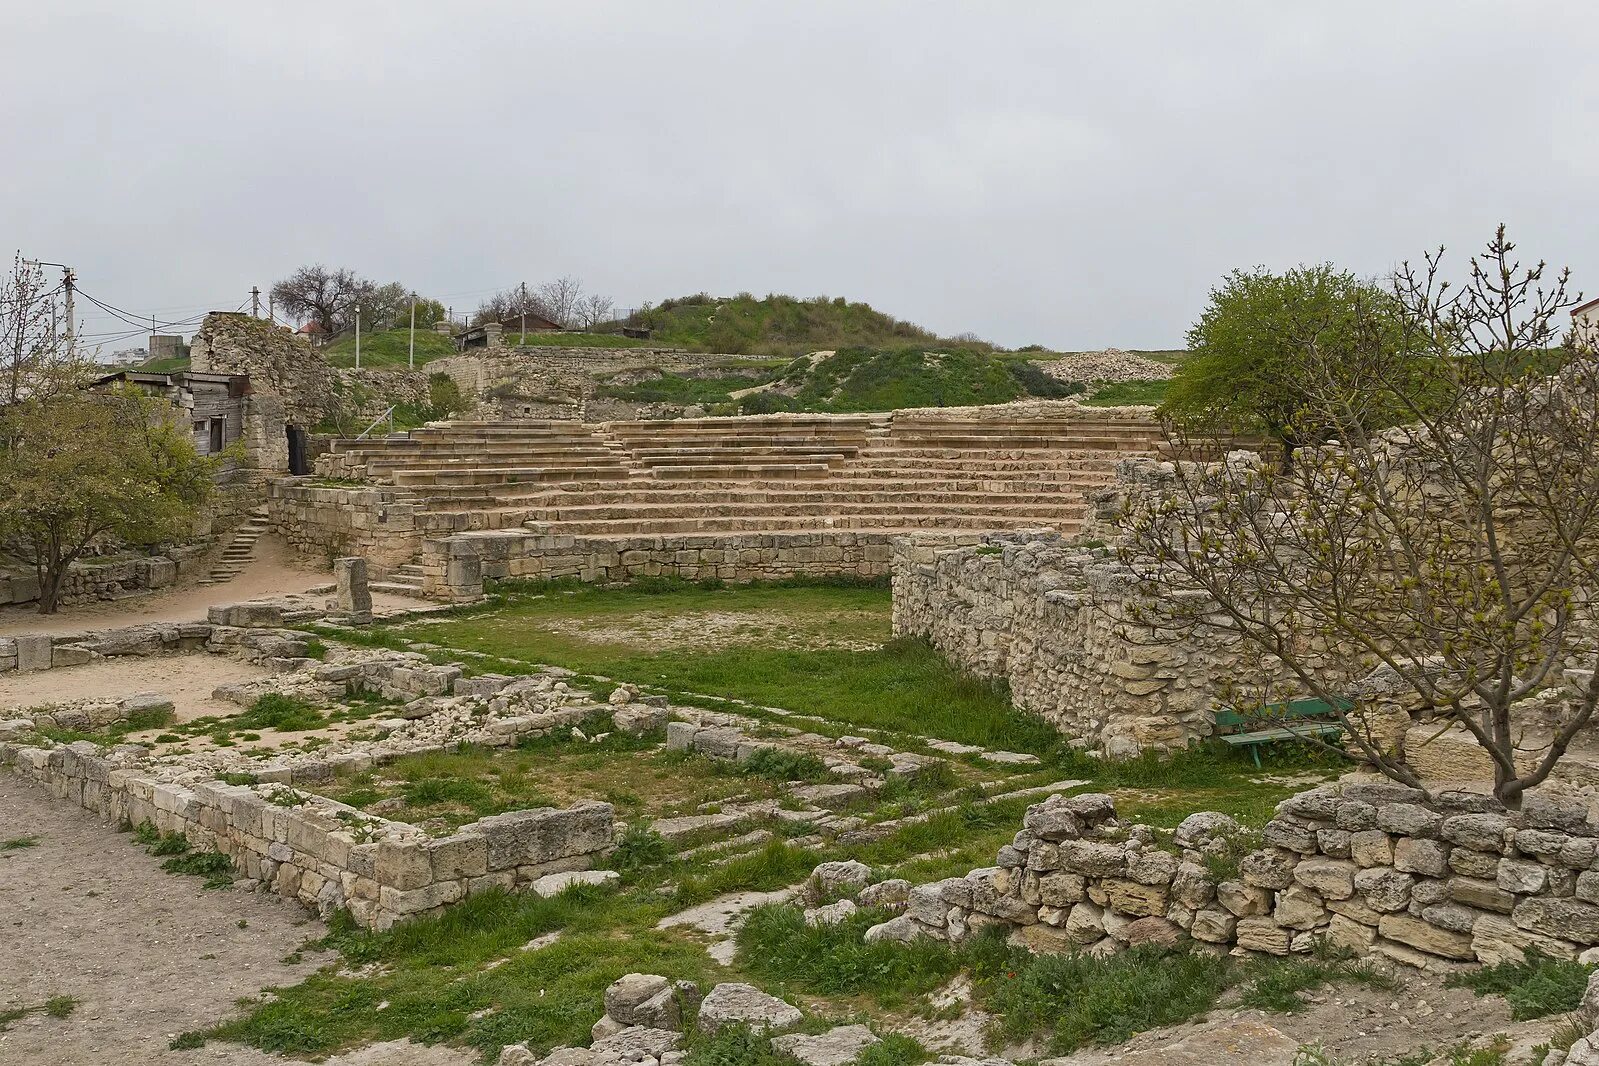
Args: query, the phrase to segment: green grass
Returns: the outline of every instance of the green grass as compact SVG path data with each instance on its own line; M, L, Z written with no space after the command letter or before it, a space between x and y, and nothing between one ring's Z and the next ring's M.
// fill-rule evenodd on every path
M69 1017L81 1003L75 996L57 994L41 1002L8 1008L0 1008L0 1034L4 1034L10 1025L31 1014L43 1014L60 1020Z
M811 351L861 345L882 345L937 341L933 333L878 311L864 303L821 297L803 299L774 293L759 299L748 292L725 298L699 294L665 301L636 313L628 323L652 329L651 343L711 352L764 355L797 355Z
M369 367L406 367L408 360L409 329L398 329L389 331L363 332L361 339L361 364L363 369ZM457 354L453 339L446 335L418 329L415 335L415 361L417 366ZM336 367L354 367L355 342L352 335L340 339L324 347L321 351L328 363Z
M1168 381L1130 381L1109 384L1094 390L1084 401L1087 406L1160 405L1164 400Z
M814 363L807 359L796 360L780 377L784 390L761 393L743 400L745 413L779 410L838 413L884 411L920 407L947 407L1002 403L1025 396L1062 397L1081 392L1081 387L1058 381L1046 375L1025 358L962 347L918 348L844 348Z
M514 330L502 333L502 342L514 347L528 346L608 348L612 349L667 346L661 341L632 338L616 333L528 332L525 336Z
M137 711L100 729L81 730L58 727L44 727L36 730L43 736L60 743L69 743L80 740L88 740L101 745L118 743L129 734L169 726L175 719L175 711L169 707L158 707Z
M714 404L732 402L731 392L752 387L764 383L772 375L757 373L746 376L721 376L709 378L694 377L662 371L654 378L626 385L600 385L595 392L600 395L641 403Z
M678 584L614 588L587 586L502 592L495 607L402 630L416 639L531 663L546 663L677 692L739 699L819 715L852 728L873 727L1041 754L1059 750L1062 738L1049 724L1013 708L1003 687L958 671L924 642L889 639L890 593L885 587L840 585L781 585L710 588ZM650 623L691 619L697 614L748 617L750 629L721 639L699 636L700 646L674 647L660 638ZM885 642L867 651L830 647L768 647L757 643L771 632L799 638L789 643Z
M1513 1020L1521 1021L1574 1011L1580 1004L1589 978L1596 967L1572 960L1553 959L1535 952L1529 952L1523 962L1506 961L1493 966L1450 976L1446 983L1452 986L1470 988L1480 996L1494 994L1502 995L1510 1006Z
M189 370L191 366L191 360L188 355L172 356L146 360L137 367L138 371L153 373L173 373Z
M694 813L706 804L717 804L737 796L774 798L785 773L826 772L819 762L778 760L751 773L762 780L753 783L743 766L689 754L659 750L659 736L641 738L613 731L604 723L590 722L592 731L609 733L600 743L576 740L568 728L546 737L529 739L512 749L459 746L449 751L406 755L376 770L341 777L318 792L362 810L380 803L386 816L420 825L433 832L448 832L484 816L542 806L563 806L582 800L602 799L614 804L624 819L654 819Z
M878 1009L901 1010L963 971L971 975L980 1006L1001 1016L999 1028L1008 1039L1047 1038L1050 1052L1063 1055L1088 1044L1118 1044L1136 1033L1181 1022L1212 1009L1225 991L1236 988L1243 1006L1281 1013L1304 1008L1303 992L1330 984L1363 984L1389 988L1390 982L1363 964L1326 952L1303 958L1237 960L1205 953L1143 946L1111 957L1036 955L1004 944L1002 931L984 932L958 947L931 940L865 943L865 929L889 917L886 911L862 910L833 926L809 927L797 906L771 906L754 910L738 935L739 962L764 979L813 995L834 998L862 997Z
M29 848L37 846L42 838L36 835L25 835L0 842L0 852L5 852Z

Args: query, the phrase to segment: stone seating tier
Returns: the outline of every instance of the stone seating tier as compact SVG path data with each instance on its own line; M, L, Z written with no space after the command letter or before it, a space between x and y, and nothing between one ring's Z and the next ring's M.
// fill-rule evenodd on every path
M415 499L430 528L506 528L521 523L543 532L602 535L858 530L1077 528L1088 510L1083 494L1110 484L1117 461L1132 454L1158 454L1164 441L1155 423L1125 416L1075 412L1068 416L1013 419L866 415L787 415L585 424L555 421L432 424L402 437L336 444L324 472L393 485Z

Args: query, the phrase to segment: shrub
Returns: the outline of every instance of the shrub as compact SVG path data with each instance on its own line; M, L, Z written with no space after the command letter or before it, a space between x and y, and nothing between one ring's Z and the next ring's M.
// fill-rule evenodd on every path
M1580 1004L1593 966L1570 960L1553 959L1530 950L1523 962L1507 961L1474 971L1451 976L1446 983L1451 986L1469 988L1480 995L1501 994L1510 1006L1513 1020L1521 1021L1574 1011Z
M747 775L764 777L776 781L793 781L820 782L829 776L825 763L818 757L812 754L777 748L761 748L754 752L750 758L741 764L743 772Z

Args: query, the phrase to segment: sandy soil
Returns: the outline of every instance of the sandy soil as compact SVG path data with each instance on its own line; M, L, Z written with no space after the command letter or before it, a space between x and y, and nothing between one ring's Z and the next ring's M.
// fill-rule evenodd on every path
M0 676L0 709L33 707L68 700L97 697L121 698L136 692L156 692L173 698L177 720L186 721L208 715L228 715L240 712L237 705L212 698L213 689L223 684L268 676L259 666L219 655L197 653L188 655L152 657L120 657L84 665L25 674L9 673Z
M324 929L299 907L264 894L202 889L200 879L167 874L127 836L8 773L0 775L0 840L37 835L38 845L0 853L0 1007L31 1004L57 994L77 996L82 1002L67 1019L31 1014L0 1035L0 1064L67 1066L91 1062L108 1066L187 1066L198 1063L260 1064L283 1061L240 1048L218 1047L173 1053L166 1045L178 1033L211 1025L236 1012L234 1001L270 986L296 983L327 960L311 952L293 966L280 961Z
M231 581L214 585L187 584L148 595L65 607L55 616L41 616L32 608L0 608L0 635L23 633L67 633L148 623L204 620L209 606L298 593L332 581L327 571L306 568L306 561L291 556L278 538L267 536L258 541L252 561ZM374 593L374 613L418 607L419 600Z

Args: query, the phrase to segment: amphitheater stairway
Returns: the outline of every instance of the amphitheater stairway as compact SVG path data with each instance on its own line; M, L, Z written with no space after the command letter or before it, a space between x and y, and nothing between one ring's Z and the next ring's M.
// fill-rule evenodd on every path
M786 415L621 422L597 425L549 421L432 424L398 439L337 443L324 472L386 483L413 493L429 512L470 516L472 528L526 523L530 528L557 533L615 535L842 530L1077 528L1088 510L1084 495L1111 482L1116 461L1129 455L1158 453L1162 443L1156 426L1147 419L1082 413L1006 421L904 412L897 415Z
M414 560L393 569L382 580L370 582L369 589L373 592L405 596L420 599L426 598L423 591L424 571L419 562Z

